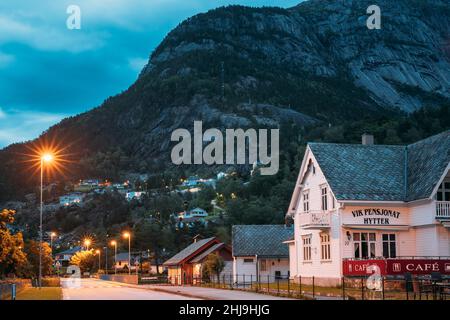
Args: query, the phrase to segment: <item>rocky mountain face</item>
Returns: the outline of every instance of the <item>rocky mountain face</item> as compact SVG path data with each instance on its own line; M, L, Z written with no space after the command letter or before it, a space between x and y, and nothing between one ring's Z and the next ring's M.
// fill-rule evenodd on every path
M440 105L450 100L450 2L443 0L376 0L381 10L381 30L369 30L366 25L368 7L374 1L356 0L310 0L288 9L233 6L221 8L189 18L168 34L152 55L136 82L124 92L108 99L99 107L81 115L64 120L44 133L35 143L57 139L63 144L71 144L67 151L76 155L83 161L101 152L103 159L108 152L115 156L104 161L128 169L143 172L161 170L170 164L170 134L177 128L192 129L194 120L202 120L205 128L278 127L285 123L301 127L319 123L335 123L374 116L381 113L396 115L400 112L410 112L426 105ZM12 145L0 153L5 175L19 175L17 154L25 154L27 144Z
M369 30L365 24L369 15L365 12L374 1L352 0L310 0L288 10L272 9L227 8L200 15L188 20L171 32L154 54L143 73L149 74L158 66L167 64L193 52L230 51L250 64L260 59L288 67L291 72L303 71L311 75L332 79L344 77L363 90L369 96L373 103L390 108L397 108L409 112L442 97L450 99L450 2L443 0L403 0L397 1L383 0L375 2L381 8L381 30ZM176 72L194 72L187 65ZM171 68L162 70L164 76ZM259 78L252 83L257 86Z

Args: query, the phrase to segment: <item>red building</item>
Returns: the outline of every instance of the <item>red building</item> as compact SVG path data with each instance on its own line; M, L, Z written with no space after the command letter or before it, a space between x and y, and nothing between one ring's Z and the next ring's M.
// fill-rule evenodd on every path
M168 268L168 274L170 282L174 284L190 284L194 283L202 278L203 265L207 258L211 254L216 254L222 257L225 262L225 266L222 273L231 273L232 265L232 251L229 245L220 242L216 237L209 238L200 240L194 239L194 242L190 245L162 264Z

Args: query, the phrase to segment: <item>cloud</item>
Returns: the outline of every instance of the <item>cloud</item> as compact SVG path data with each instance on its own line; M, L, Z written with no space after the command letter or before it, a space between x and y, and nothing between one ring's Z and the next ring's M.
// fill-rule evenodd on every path
M15 57L14 56L9 54L3 53L0 50L0 68L10 65L15 59Z
M58 27L30 19L21 19L17 17L13 17L4 15L0 15L0 30L3 30L0 34L0 45L11 43L22 43L39 50L50 51L66 51L75 53L97 49L103 46L110 34L100 31L96 32L90 31L89 32L78 30L69 30L63 26Z
M147 61L152 51L162 40L167 33L179 23L190 16L220 6L234 4L257 6L267 5L288 7L297 4L300 0L111 0L94 1L90 0L43 0L37 1L16 0L12 1L0 1L0 105L9 107L0 111L0 147L10 143L32 139L65 116L77 114L97 106L108 97L122 91L132 84ZM66 8L74 3L81 7L81 30L68 30L66 26L67 15Z
M38 137L41 133L64 118L68 116L67 114L59 114L33 111L9 110L7 112L0 110L0 149L12 143L19 142L24 142Z
M136 57L138 58L131 58L128 60L130 68L133 70L137 72L140 72L148 62L148 58L142 58Z

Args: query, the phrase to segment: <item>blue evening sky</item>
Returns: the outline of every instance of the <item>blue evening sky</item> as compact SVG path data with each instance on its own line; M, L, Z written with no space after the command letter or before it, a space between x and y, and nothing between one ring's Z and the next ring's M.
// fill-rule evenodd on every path
M152 51L170 30L187 17L224 5L235 4L255 6L271 6L290 7L298 4L301 0L91 0L1 0L0 5L0 149L11 143L24 141L35 138L43 131L63 118L83 112L98 105L109 96L119 93L133 83ZM69 5L78 5L81 9L81 30L69 30L66 26L67 15L66 10Z

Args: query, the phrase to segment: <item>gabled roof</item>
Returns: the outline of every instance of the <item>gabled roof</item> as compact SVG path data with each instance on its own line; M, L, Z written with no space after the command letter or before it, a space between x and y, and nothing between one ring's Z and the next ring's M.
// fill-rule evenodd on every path
M435 187L439 181L450 162L450 129L438 135L433 136L408 146L408 157L407 161L408 165L408 194L407 199L408 201L430 197Z
M308 145L330 186L337 200L390 201L409 201L429 198L442 176L450 161L450 130L407 146L377 145L363 145L320 143L309 143Z
M193 243L181 251L165 262L164 263L163 265L177 265L182 263L196 253L200 253L207 248L212 245L217 243L219 241L214 237L213 237L205 239L199 240Z
M192 263L198 263L200 262L208 256L208 255L213 253L220 249L225 248L231 252L231 250L226 244L222 243L217 243L209 248L199 255L190 261Z
M404 198L405 182L405 146L363 145L338 144L324 143L310 143L309 146L333 192L337 200L358 200L395 201Z
M289 256L288 246L283 243L293 237L294 233L293 227L287 227L284 225L234 225L232 228L232 244L233 256L253 256L257 255L261 257L276 257L283 258Z

